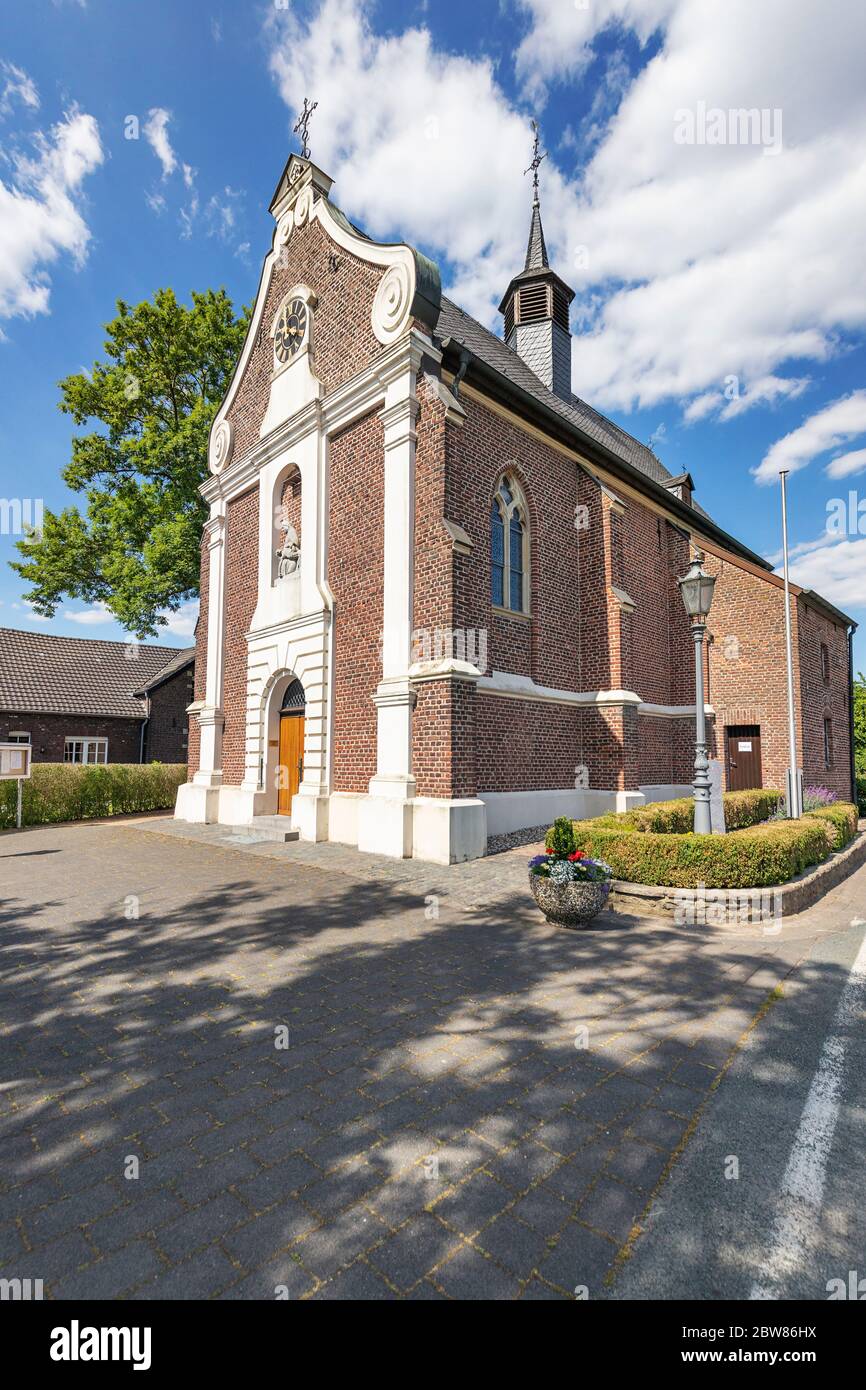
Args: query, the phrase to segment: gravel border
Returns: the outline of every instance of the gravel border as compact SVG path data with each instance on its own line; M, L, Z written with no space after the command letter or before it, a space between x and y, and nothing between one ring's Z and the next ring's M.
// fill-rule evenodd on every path
M488 856L504 852L521 846L537 844L543 841L550 827L548 823L538 826L526 828L503 834L488 837L486 852Z

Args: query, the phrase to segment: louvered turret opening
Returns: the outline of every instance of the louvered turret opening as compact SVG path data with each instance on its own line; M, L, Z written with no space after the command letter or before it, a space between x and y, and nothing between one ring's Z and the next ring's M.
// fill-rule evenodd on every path
M524 324L542 320L551 317L549 286L543 283L522 286L519 290L517 296L517 322Z

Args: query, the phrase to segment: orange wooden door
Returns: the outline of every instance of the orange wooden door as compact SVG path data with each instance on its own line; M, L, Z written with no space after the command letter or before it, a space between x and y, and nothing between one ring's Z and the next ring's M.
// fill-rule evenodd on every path
M304 715L282 714L280 720L278 814L290 815L292 798L297 793L303 773Z

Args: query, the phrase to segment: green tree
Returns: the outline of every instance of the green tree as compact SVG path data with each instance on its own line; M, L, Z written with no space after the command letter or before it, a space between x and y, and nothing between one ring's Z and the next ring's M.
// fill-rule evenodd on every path
M853 684L854 718L855 768L857 777L866 777L866 679L862 672L857 674Z
M160 610L172 611L198 594L200 535L208 511L197 489L207 476L207 441L212 420L225 393L244 340L250 310L237 317L225 291L193 293L191 307L178 303L172 290L164 289L134 307L118 300L116 318L106 325L105 360L95 363L91 373L77 373L60 382L60 407L78 426L94 423L96 428L73 439L71 460L61 474L68 487L86 497L86 510L73 505L56 514L46 509L41 533L33 532L17 544L23 558L11 565L32 587L26 596L38 613L51 617L63 596L104 603L127 630L141 638L154 635L166 620Z

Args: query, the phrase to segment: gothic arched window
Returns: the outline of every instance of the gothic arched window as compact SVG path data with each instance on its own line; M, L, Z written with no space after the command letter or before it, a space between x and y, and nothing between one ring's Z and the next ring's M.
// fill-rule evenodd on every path
M521 613L529 613L529 544L528 507L519 485L512 476L506 474L502 479L491 503L491 594L493 605Z

